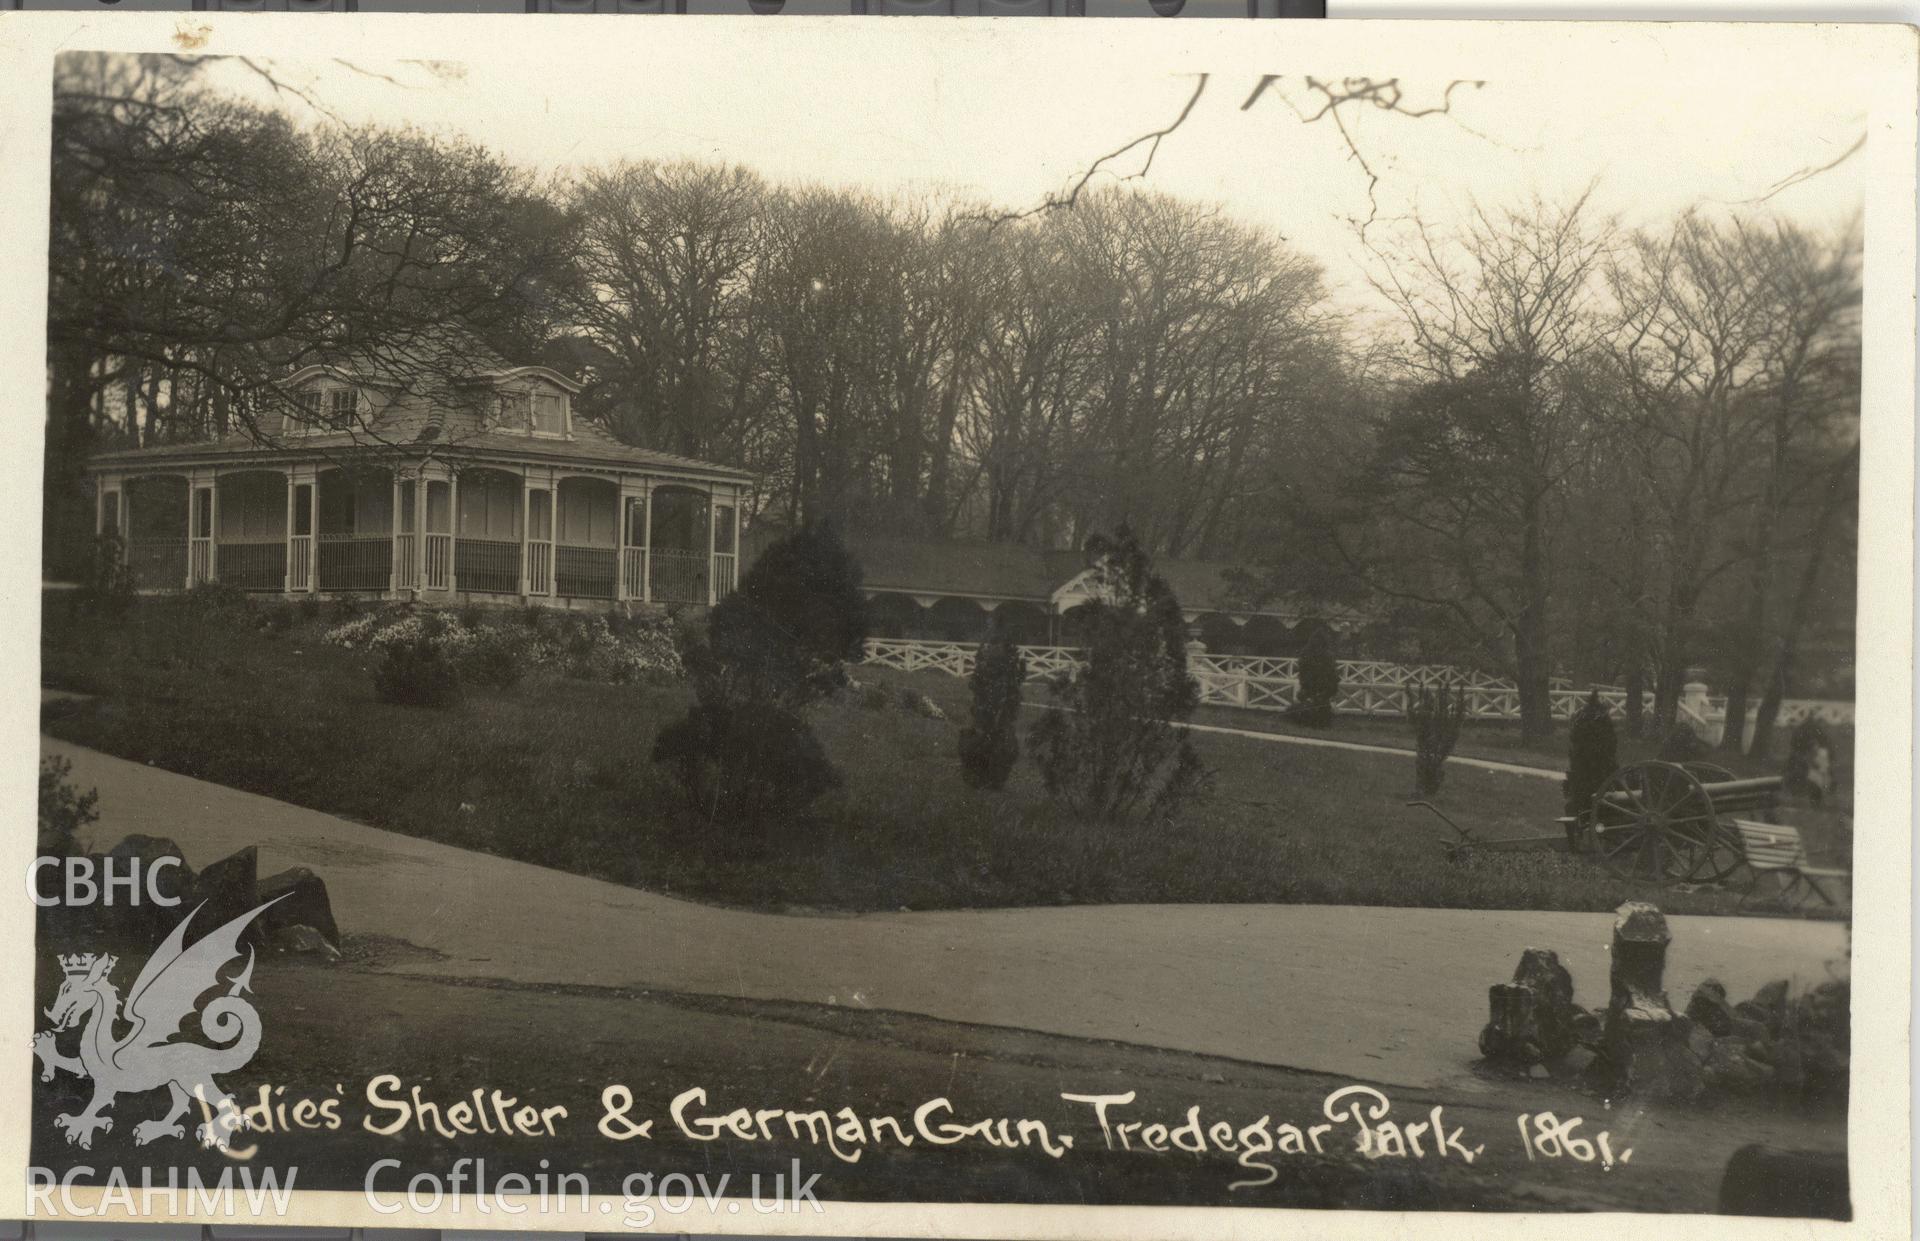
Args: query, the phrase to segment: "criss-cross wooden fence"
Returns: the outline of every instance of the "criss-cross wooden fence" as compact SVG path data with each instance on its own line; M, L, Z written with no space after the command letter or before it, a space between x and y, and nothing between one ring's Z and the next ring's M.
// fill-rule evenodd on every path
M1409 693L1423 688L1463 690L1468 718L1479 720L1517 720L1520 716L1519 688L1511 679L1448 665L1411 665L1369 660L1342 660L1335 709L1340 714L1393 717L1404 716ZM1298 698L1298 666L1293 658L1196 653L1189 656L1189 668L1200 686L1202 703L1271 711L1287 710ZM897 639L869 639L866 644L865 663L907 671L931 669L962 677L972 674L976 643ZM1689 685L1679 704L1680 717L1709 740L1717 741L1725 727L1725 702L1696 683ZM1593 690L1619 714L1625 713L1626 691L1613 685L1579 688L1557 680L1549 689L1551 715L1558 720L1571 719ZM1078 669L1082 661L1080 648L1057 646L1022 646L1031 681ZM1852 703L1799 700L1783 703L1777 722L1788 727L1808 718L1849 725L1853 718Z

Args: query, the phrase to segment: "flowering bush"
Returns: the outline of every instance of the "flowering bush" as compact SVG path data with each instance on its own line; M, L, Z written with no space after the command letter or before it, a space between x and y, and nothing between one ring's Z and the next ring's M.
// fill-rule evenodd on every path
M552 622L536 625L468 624L437 611L396 608L355 617L328 630L323 640L332 645L384 656L398 648L430 647L473 682L500 688L512 687L530 670L578 679L617 683L680 679L684 671L671 628L666 621L626 621L615 628L604 615L562 614Z
M615 632L605 616L578 617L562 629L557 644L560 648L559 665L568 677L616 683L627 683L656 679L679 679L684 671L672 631L665 622L623 625L623 632Z
M375 693L380 701L399 705L433 707L450 707L459 697L459 669L424 626L415 628L408 639L386 642L380 648L382 657L374 672Z

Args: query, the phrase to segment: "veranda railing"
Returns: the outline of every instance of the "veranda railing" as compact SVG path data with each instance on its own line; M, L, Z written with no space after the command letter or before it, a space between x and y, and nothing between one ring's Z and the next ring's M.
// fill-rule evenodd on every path
M286 581L286 542L283 538L270 541L219 541L216 554L217 576L220 581L246 591L282 591Z
M616 593L618 550L611 548L559 545L556 550L556 590L559 595L580 598L613 599Z
M520 590L521 544L517 541L460 538L455 544L455 580L460 590L485 593L518 594Z
M656 603L708 603L709 556L705 551L684 551L656 548L650 554L651 597Z
M318 536L318 588L323 591L383 591L389 588L392 570L392 554L391 539L388 535L368 536L323 533Z
M129 539L125 545L126 562L134 587L141 590L179 590L185 581L188 559L188 541L184 536L176 538Z

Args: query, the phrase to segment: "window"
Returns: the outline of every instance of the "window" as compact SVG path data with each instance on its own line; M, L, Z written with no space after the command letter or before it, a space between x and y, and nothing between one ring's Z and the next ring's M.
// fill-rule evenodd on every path
M498 412L495 425L505 429L520 431L528 427L530 416L529 408L530 398L526 392L505 392L500 395Z
M354 423L358 407L357 392L350 388L332 388L328 394L328 424L335 429L350 428Z
M504 391L499 394L497 411L491 425L499 429L549 437L564 437L567 432L567 397L562 394L535 390L531 391Z
M304 432L318 425L320 417L322 394L318 389L309 389L295 394L296 411L285 416L282 429L284 433L292 434Z
M357 425L360 406L359 393L355 388L339 385L316 385L294 394L297 412L288 414L284 420L283 431L290 434L320 431L353 429Z

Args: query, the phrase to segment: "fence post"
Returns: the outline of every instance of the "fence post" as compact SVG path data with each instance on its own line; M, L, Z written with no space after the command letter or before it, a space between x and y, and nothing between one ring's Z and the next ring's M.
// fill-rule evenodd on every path
M1708 685L1698 680L1690 680L1684 684L1679 703L1680 711L1700 723L1703 740L1717 744L1723 736L1726 723L1723 708L1721 720L1715 721L1711 716L1712 707Z

